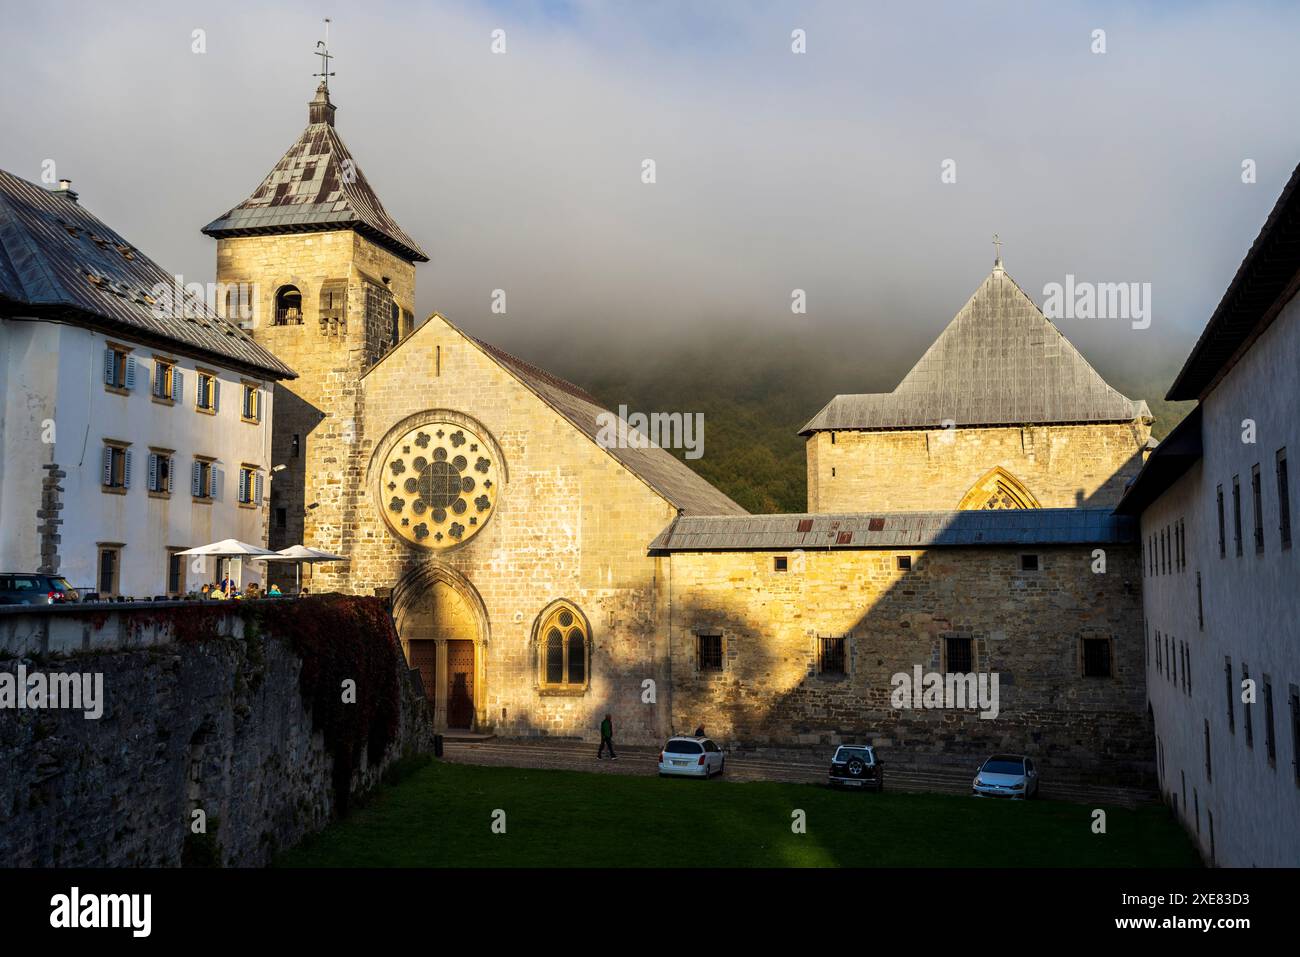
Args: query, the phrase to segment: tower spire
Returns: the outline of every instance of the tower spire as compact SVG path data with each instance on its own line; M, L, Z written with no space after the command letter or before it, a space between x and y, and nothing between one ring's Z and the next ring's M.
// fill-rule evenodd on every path
M320 72L312 75L322 78L317 88L315 97L309 105L309 124L322 123L332 127L334 123L335 106L330 102L328 83L330 77L336 75L329 68L330 61L333 57L328 48L328 37L330 18L324 18L326 40L316 42L316 55L322 59Z
M329 52L328 46L330 18L324 18L325 30L325 40L316 42L316 55L322 58L321 72L312 75L322 77L321 86L328 95L328 82L330 77L335 75L329 68L329 62L333 57Z

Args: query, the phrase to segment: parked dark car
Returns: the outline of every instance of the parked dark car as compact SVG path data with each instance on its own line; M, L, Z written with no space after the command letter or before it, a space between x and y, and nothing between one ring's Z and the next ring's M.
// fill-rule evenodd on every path
M877 756L872 746L864 745L843 745L838 748L831 762L828 777L828 784L833 788L873 789L878 792L883 789L883 760Z
M78 592L63 577L31 573L0 573L0 605L21 605L54 604L78 600Z

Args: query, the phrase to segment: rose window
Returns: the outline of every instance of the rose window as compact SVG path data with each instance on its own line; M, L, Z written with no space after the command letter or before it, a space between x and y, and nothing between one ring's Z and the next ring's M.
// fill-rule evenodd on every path
M495 506L497 465L487 443L470 429L450 423L432 423L421 426L400 437L388 450L383 471L381 501L386 502L384 513L388 525L403 539L429 549L449 548L471 538L486 522ZM468 446L472 456L460 451Z

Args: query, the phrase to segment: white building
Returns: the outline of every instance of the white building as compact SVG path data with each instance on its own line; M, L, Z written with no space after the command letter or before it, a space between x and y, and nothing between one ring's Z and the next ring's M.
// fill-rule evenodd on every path
M157 291L174 286L175 279L79 205L66 183L51 191L0 171L0 512L0 571L57 573L82 589L141 598L192 592L217 575L216 565L177 558L176 551L226 538L265 544L273 385L295 373L200 301L176 309ZM248 564L244 581L261 579L261 563Z
M1208 860L1224 866L1300 866L1300 549L1295 543L1297 524L1294 466L1300 455L1300 195L1300 168L1296 170L1167 396L1174 400L1198 399L1198 407L1155 449L1118 509L1142 516L1147 684L1162 792Z

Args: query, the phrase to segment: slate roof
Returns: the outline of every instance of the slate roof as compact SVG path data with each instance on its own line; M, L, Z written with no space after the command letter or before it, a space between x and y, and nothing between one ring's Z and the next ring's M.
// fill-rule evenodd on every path
M1110 387L998 264L892 393L837 395L799 431L801 435L826 430L867 430L941 428L947 421L959 426L975 426L1132 421L1151 414L1145 402L1130 400Z
M1136 519L1118 515L1106 508L1065 508L1061 509L991 510L720 516L682 516L673 522L651 542L650 552L755 550L760 551L954 547L1010 545L1014 546L1130 543L1136 539Z
M1220 302L1167 394L1168 400L1187 400L1201 398L1231 369L1241 354L1273 321L1283 308L1300 290L1300 166L1297 165Z
M189 317L156 315L152 292L159 283L171 289L176 279L79 204L71 191L52 191L0 170L0 315L57 320L93 328L138 341L165 346L227 365L283 378L296 378L295 372L251 339L249 334L196 300L188 303Z
M348 228L354 229L411 262L427 262L429 258L418 245L388 214L333 126L334 108L323 85L309 107L309 124L251 196L203 228L203 233L215 237L278 234Z
M744 509L664 448L611 447L605 448L619 463L687 515L747 515ZM488 355L515 375L526 387L558 412L589 438L596 441L601 430L597 416L612 415L601 407L596 399L579 387L518 358L480 339L469 337Z

